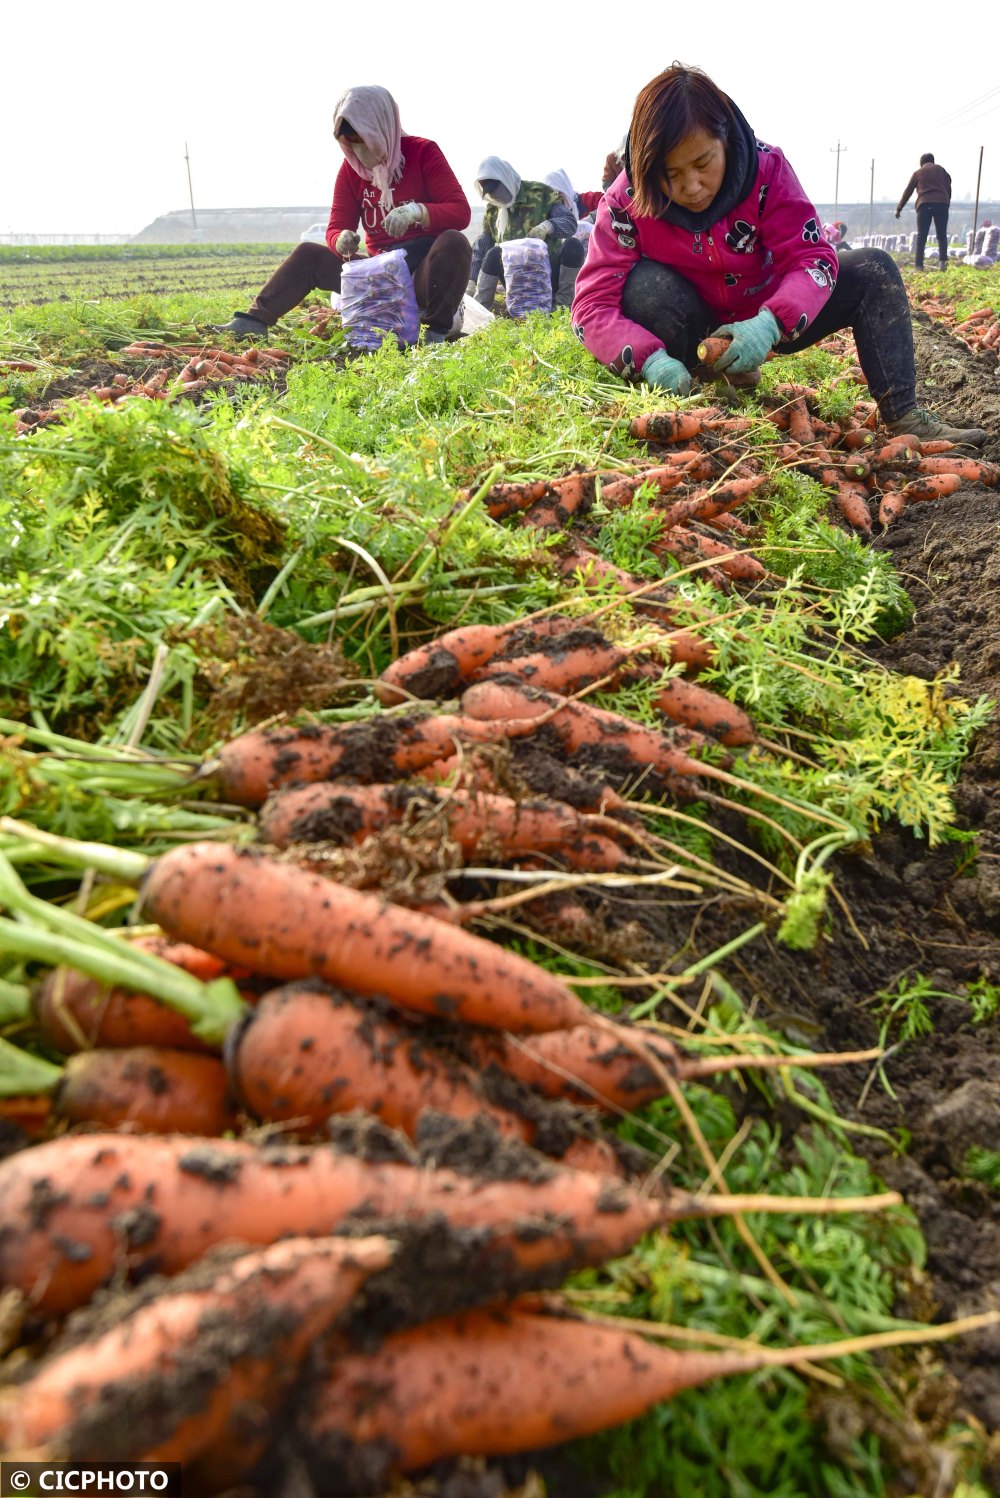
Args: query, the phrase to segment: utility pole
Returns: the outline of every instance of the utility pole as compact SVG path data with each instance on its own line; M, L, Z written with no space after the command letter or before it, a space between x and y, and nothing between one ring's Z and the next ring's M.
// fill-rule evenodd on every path
M189 154L187 141L185 144L185 150L184 157L187 167L187 172L189 187L189 193L193 230L197 233L198 228L194 203Z
M837 157L835 183L835 190L834 211L835 213L839 205L839 175L840 155L847 150L847 146L842 147L838 137L837 145L835 149L835 153ZM830 153L834 154L834 148L830 148Z
M978 224L978 213L980 193L981 175L984 149L982 145L980 151L975 202L973 230L973 248Z
M868 234L870 237L872 232L873 214L874 186L874 177L875 161L873 157L871 164L870 193L869 215L868 224Z

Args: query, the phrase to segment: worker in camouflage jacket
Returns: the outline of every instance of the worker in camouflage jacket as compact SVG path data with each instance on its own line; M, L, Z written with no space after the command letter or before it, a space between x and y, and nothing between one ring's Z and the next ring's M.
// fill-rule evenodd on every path
M556 306L570 307L577 274L585 256L585 247L574 236L578 220L575 212L567 206L561 192L543 182L523 180L510 164L502 158L491 156L482 161L477 173L475 188L487 205L481 233L474 244L469 291L481 305L492 311L497 288L505 280L500 245L516 239L535 238L545 240L552 274L553 301Z
M890 432L980 447L987 437L981 428L951 426L916 402L916 374L910 309L899 270L891 256L875 248L837 251L827 242L815 208L780 149L759 140L735 105L701 70L674 65L649 83L637 98L627 139L624 169L601 202L572 307L573 330L596 358L620 375L681 397L690 393L692 377L746 387L758 382L760 367L771 352L793 353L843 328L852 330L868 387ZM710 368L699 366L697 349L708 335L728 339L728 346Z

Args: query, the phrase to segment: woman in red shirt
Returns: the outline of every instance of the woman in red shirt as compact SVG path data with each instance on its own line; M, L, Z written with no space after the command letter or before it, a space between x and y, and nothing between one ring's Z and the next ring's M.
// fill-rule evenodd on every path
M361 226L369 256L400 247L404 250L428 342L440 342L450 333L469 278L473 247L462 232L472 219L468 200L440 148L433 141L402 133L397 103L385 88L368 86L347 90L334 111L334 135L345 157L337 177L325 246L303 242L284 260L248 309L217 329L241 337L264 337L277 320L314 290L340 291L342 263L359 251Z

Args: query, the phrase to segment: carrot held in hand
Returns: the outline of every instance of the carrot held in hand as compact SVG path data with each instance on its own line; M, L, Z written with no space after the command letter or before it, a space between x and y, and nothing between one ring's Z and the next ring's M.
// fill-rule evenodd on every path
M169 851L151 864L143 886L143 907L165 931L256 972L283 980L316 977L366 993L382 993L401 1006L432 1015L516 1031L561 1028L587 1021L590 1011L563 982L531 962L488 941L252 850L216 844L188 844Z
M714 365L729 347L732 341L731 336L724 335L706 337L697 347L697 358L699 363L708 366Z
M107 1330L50 1355L24 1383L0 1393L0 1449L6 1452L54 1452L68 1461L143 1461L195 1463L242 1430L244 1444L263 1413L276 1409L306 1353L331 1327L367 1278L390 1263L392 1248L385 1238L342 1239L320 1237L289 1239L220 1263L216 1280L206 1287L203 1267L188 1285L178 1282Z

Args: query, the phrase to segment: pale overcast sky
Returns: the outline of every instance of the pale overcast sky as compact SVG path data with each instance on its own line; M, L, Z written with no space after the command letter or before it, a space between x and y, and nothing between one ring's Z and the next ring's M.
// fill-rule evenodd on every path
M43 0L37 11L25 4L9 7L2 31L2 108L8 146L0 191L0 232L136 232L159 214L189 204L184 147L189 146L196 207L328 205L341 155L332 138L332 107L345 87L380 82L398 98L405 131L437 139L469 194L479 161L489 153L504 156L528 179L562 166L580 190L598 188L605 155L624 133L638 89L675 58L702 67L734 98L760 137L783 148L814 202L832 203L840 139L839 203L868 201L872 157L876 201L898 199L922 152L931 150L952 174L956 199L974 194L980 144L985 146L981 196L1000 198L1000 87L988 68L977 85L963 84L965 52L942 12L923 12L878 0L849 12L828 4L808 9L719 0L713 4L642 0L598 6L585 0L469 0L402 4L397 0L359 0L336 4L215 0L179 5L124 0ZM983 58L1000 55L1000 13L988 5L976 12L976 49Z

